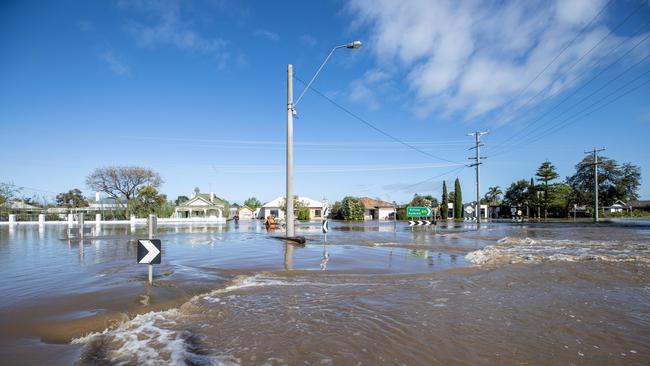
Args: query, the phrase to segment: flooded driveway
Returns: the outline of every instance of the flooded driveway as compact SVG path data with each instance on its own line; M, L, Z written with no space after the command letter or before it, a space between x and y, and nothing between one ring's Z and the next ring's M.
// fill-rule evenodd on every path
M241 223L235 226L160 227L158 236L163 242L162 264L155 266L154 286L147 285L147 267L136 263L136 237L147 237L142 228L133 231L127 226L103 226L96 234L102 237L82 244L65 240L65 226L0 226L0 359L2 364L105 364L287 365L299 364L374 365L572 364L579 365L646 364L650 362L650 226L615 224L483 224L478 231L475 225L457 224L435 228L408 228L400 223L333 224L327 237L321 234L319 223L299 227L298 231L309 239L305 246L295 246L273 237L283 232L267 233L259 222Z

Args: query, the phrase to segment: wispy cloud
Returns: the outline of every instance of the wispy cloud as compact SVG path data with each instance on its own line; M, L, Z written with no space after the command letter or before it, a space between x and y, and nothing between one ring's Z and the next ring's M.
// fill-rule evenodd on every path
M276 33L268 30L262 29L258 29L253 32L253 36L265 38L272 41L278 41L280 40L280 36Z
M413 96L415 113L424 116L436 112L448 115L461 115L466 119L497 111L506 113L524 105L535 95L540 94L528 107L547 96L558 94L579 82L586 72L594 68L611 44L622 39L613 35L582 60L581 56L598 43L608 30L604 23L606 16L602 16L581 34L581 30L605 4L605 0L558 1L551 4L546 1L515 1L507 3L441 0L433 1L352 0L347 9L357 20L357 26L366 26L370 29L369 49L373 49L378 69L396 79L404 78ZM363 79L352 85L352 98L367 101L371 107L376 104L372 79ZM550 63L548 69L530 85L531 80ZM578 38L566 52L561 51L576 37Z
M214 57L217 64L220 68L224 66L230 58L230 54L225 49L228 41L220 37L212 37L204 35L198 30L194 28L192 22L184 19L181 10L181 3L177 1L167 1L144 0L140 1L121 1L117 3L120 8L127 11L135 11L149 21L145 22L139 20L131 19L125 24L125 29L139 45L146 47L153 47L163 45L173 46L179 49L202 53Z
M304 44L310 47L314 47L317 43L317 42L316 38L311 35L307 34L304 34L300 36L299 40Z
M352 101L365 103L370 110L377 110L380 106L378 93L378 89L382 89L385 88L386 83L390 77L388 73L379 69L374 69L365 73L361 79L353 81L350 85L349 97Z
M114 52L109 50L104 52L99 55L99 58L106 63L110 70L114 75L121 76L127 75L130 73L130 69L127 64L116 55L115 56Z

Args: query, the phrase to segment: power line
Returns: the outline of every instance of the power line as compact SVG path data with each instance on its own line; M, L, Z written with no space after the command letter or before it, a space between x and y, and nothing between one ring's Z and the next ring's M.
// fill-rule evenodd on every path
M638 11L642 8L644 4L642 2L639 6L626 17L613 29L609 29L606 35L602 37L599 41L586 52L579 57L568 69L564 70L565 73L573 69L577 65L589 54L595 49L611 35L613 31L617 30L623 25ZM543 88L515 110L513 113L516 113L529 104L546 90L546 88ZM556 78L552 81L554 82L559 78Z
M608 101L604 104L595 108L595 109L588 111L588 110L609 97L615 94L625 87L639 80L635 79L618 88L611 93L596 101L580 111L572 115L556 124L549 129L534 137L525 144L531 144L538 141L542 138L554 133L565 127L606 107L644 86L650 83L650 79L646 80L640 84L624 92L613 99ZM523 146L525 145L522 143L509 150L505 150L498 153L493 154L493 156L499 156ZM587 112L583 115L579 115L584 112ZM650 73L650 70L644 74Z
M558 60L560 56L564 54L569 47L589 28L596 19L598 19L605 10L614 0L609 0L600 10L580 31L547 65L521 90L515 98L511 99L509 103L503 108L499 114L496 119L500 118L505 110L516 100L521 97L526 90L553 64Z
M456 164L460 164L460 163L444 158L431 154L421 149L398 138L393 136L371 123L356 114L343 106L339 104L316 89L312 86L308 87L317 94L335 106L355 119L385 136L411 149L429 157L440 160ZM299 78L294 74L294 78L303 84L307 85L304 81Z
M514 138L523 133L523 131L530 127L537 122L543 117L557 108L570 98L608 70L608 69L628 55L635 49L648 39L650 35L649 35L637 42L637 43L623 54L604 68L585 83L584 83L552 108L548 110L521 130L515 133L495 146L496 149ZM632 39L631 37L622 41L607 54L607 57L623 44ZM611 30L605 37L580 58L580 60L590 52L606 38L611 34ZM557 95L561 91L558 91L544 98L540 103ZM637 32L638 33L643 30L643 27L647 26L650 22L643 25ZM570 69L577 64L575 62ZM535 97L540 94L543 90L535 96ZM623 24L621 23L617 28Z
M635 67L650 58L650 55L648 55L642 59L625 70L619 74L597 89L593 91L589 94L585 96L564 111L563 113L565 113L576 107L611 84ZM534 129L526 133L521 137L521 141L522 141L531 136L536 132L545 127L544 125L539 125ZM559 114L554 117L546 122L551 122L563 116L563 114ZM638 76L635 80L632 80L632 82L636 81L640 77L645 76L650 70ZM507 140L497 146L497 148L504 145ZM547 112L535 121L540 120L544 115L549 114Z
M388 193L399 191L409 190L409 189L419 185L422 184L429 182L438 178L458 172L468 167L464 165L457 168L455 168L451 170L426 179L408 186L388 191Z

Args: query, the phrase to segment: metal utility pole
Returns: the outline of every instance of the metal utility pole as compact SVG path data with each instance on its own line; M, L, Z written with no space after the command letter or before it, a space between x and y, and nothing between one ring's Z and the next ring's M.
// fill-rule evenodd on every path
M600 164L598 161L598 152L605 151L605 148L597 149L594 147L592 151L585 151L585 154L593 154L593 158L594 160L592 165L594 166L594 222L598 222L599 220L598 208L599 204L599 198L598 169L598 164Z
M148 229L148 239L154 239L157 231L157 216L152 214L151 213L148 217L147 223ZM152 264L148 264L148 281L151 286L153 283L153 266Z
M477 131L472 133L468 133L467 136L475 136L475 147L470 148L469 150L476 149L475 153L475 157L467 158L475 161L474 163L469 165L470 167L474 166L476 169L476 208L475 213L477 220L477 224L480 224L481 220L480 189L480 170L481 160L486 158L480 156L480 147L484 145L480 141L480 137L489 133L489 131Z
M294 228L294 212L293 199L294 195L293 190L293 119L294 115L293 94L293 68L292 64L289 64L287 70L287 139L286 162L286 237L293 237L295 233Z

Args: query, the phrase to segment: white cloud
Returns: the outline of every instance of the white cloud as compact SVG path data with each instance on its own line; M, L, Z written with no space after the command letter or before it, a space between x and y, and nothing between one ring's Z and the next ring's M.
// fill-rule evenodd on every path
M258 29L253 32L254 36L258 37L262 37L272 41L279 41L280 37L277 33L268 30L262 29Z
M99 55L101 60L103 60L108 66L111 72L115 75L122 76L130 74L130 68L119 58L115 55L113 51L107 51Z
M610 45L622 39L612 34L597 48L577 64L578 59L597 43L608 31L604 23L606 11L577 38L573 45L553 61L605 4L605 0L559 0L555 3L526 1L509 3L442 0L432 1L352 0L346 10L356 18L358 27L366 26L369 31L369 49L373 50L378 70L382 70L396 79L405 79L409 89L413 94L413 110L423 117L435 112L446 116L459 115L467 119L488 113L498 111L501 116L513 116L512 112L540 93L527 108L548 96L557 94L575 85L607 52ZM364 79L351 83L352 99L368 101L370 108L378 104L371 81ZM549 68L530 85L531 81L550 63Z
M307 34L303 34L299 38L302 43L310 47L314 47L317 43L317 42L316 38L311 35Z
M224 50L228 42L222 38L206 36L194 28L192 22L185 20L182 15L181 4L177 1L140 0L142 1L119 1L117 6L124 10L137 12L150 21L146 22L135 20L127 21L125 28L140 46L152 47L162 45L170 45L180 49L212 55L220 68L224 66L225 60L229 59L228 53Z

